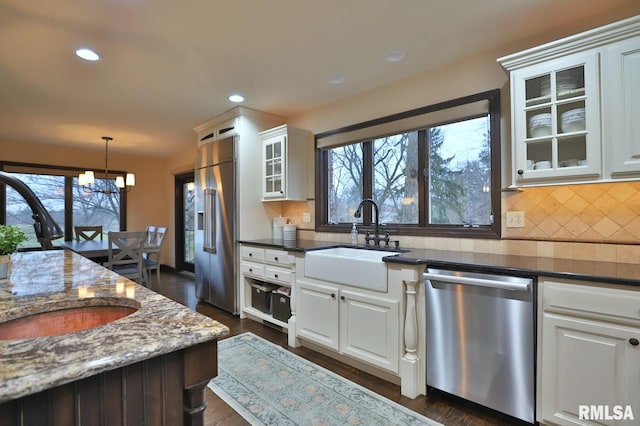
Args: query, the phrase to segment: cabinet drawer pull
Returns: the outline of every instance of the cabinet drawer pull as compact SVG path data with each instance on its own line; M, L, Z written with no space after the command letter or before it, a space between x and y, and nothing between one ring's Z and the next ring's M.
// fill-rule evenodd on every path
M278 277L278 274L274 274L274 276L277 280Z
M278 257L274 257L274 259L277 263L278 260Z
M249 253L249 257L252 257L253 255L253 253Z
M336 296L335 293L331 293L331 298L335 299Z
M629 341L629 343L633 346L637 346L640 342L638 339L634 338L630 338Z
M249 272L253 272L253 269L251 268L249 268Z

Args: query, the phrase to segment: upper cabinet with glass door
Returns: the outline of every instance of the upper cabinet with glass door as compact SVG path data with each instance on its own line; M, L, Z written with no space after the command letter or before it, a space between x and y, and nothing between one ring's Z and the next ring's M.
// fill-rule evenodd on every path
M260 137L262 141L263 159L262 187L263 191L263 201L304 200L312 197L313 192L308 183L314 181L308 176L312 171L312 164L313 136L311 132L285 125L261 132Z
M601 174L600 141L599 94L597 64L597 53L590 52L571 56L517 70L511 76L512 85L513 117L516 182L567 179L580 180L598 178Z
M624 97L601 96L609 81L619 81L623 77L601 59L611 45L640 33L640 16L629 19L505 57L497 60L510 72L512 136L512 182L514 186L521 186L602 181L618 178L613 172L613 153L621 150L631 142L618 138L607 138L609 121L605 119L611 111L619 110L624 101ZM637 96L631 102L637 106L639 101ZM640 178L640 166L634 170ZM632 177L632 172L624 177ZM616 62L616 58L607 62Z

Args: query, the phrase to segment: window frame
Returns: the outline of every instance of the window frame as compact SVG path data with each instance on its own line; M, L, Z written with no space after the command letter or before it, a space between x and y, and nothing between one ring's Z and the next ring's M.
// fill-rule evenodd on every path
M352 223L328 224L329 184L328 179L329 161L328 148L318 147L318 140L324 138L413 117L486 100L488 104L491 155L491 183L490 188L493 222L488 225L471 226L456 224L428 224L427 202L428 178L425 174L427 157L426 148L427 128L435 127L470 118L466 116L440 123L427 125L418 131L418 165L422 178L418 180L419 202L418 224L391 224L383 226L384 232L389 232L393 235L407 235L499 239L501 238L501 170L500 89L487 91L431 105L344 127L315 135L316 144L315 155L316 176L315 187L315 214L316 232L326 232L345 233L350 232ZM354 143L363 143L363 198L372 197L373 186L371 181L373 174L373 139L386 135L368 137L366 142L359 141ZM363 209L362 228L371 229L374 225L370 209ZM407 129L406 131L414 131L417 129Z
M8 171L11 173L21 173L42 174L38 170L50 170L52 175L61 176L65 176L64 200L65 205L64 216L64 241L70 241L74 239L73 230L73 178L78 174L88 170L92 170L98 175L106 171L103 169L97 169L61 166L42 164L5 161L0 161L0 170L6 171L7 167L11 169L15 168L23 170L18 171L14 170ZM120 210L119 215L120 231L126 230L127 226L127 190L120 189ZM0 183L0 223L6 224L6 188L5 184ZM127 175L125 171L108 170L109 175ZM56 175L56 171L63 172ZM70 176L71 172L75 176Z

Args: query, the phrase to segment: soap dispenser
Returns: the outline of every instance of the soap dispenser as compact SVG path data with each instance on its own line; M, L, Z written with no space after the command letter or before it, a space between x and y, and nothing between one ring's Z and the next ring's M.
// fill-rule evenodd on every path
M352 229L351 232L351 243L355 245L359 244L358 243L358 231L356 227L356 223L353 223Z

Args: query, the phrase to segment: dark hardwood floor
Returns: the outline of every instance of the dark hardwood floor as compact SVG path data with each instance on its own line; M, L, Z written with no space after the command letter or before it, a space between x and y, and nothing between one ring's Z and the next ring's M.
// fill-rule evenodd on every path
M430 392L430 396L422 396L412 399L401 395L399 386L395 385L304 347L296 348L288 348L286 334L271 327L249 319L241 319L196 299L194 279L189 276L163 270L159 284L153 281L150 288L228 326L230 330L230 336L249 331L340 375L408 408L446 425L513 425L519 423L513 419L505 417L457 398L437 392ZM206 395L208 407L205 413L205 425L248 425L246 421L207 388Z

